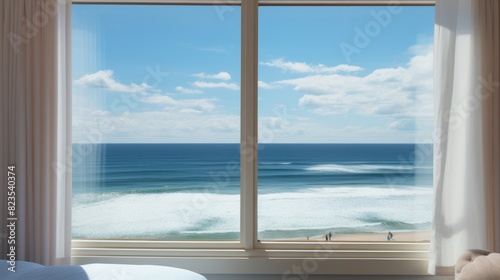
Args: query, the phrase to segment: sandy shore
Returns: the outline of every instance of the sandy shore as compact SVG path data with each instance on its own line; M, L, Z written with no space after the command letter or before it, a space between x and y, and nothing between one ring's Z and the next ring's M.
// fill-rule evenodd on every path
M343 242L350 241L363 242L361 241L376 242L383 241L387 242L387 232L380 233L364 233L342 234L338 234L332 233L332 242L337 241L341 241ZM430 231L426 231L406 232L408 231L401 232L393 232L393 238L391 242L430 242L431 233ZM317 236L308 238L300 239L296 239L293 241L325 242L325 236Z

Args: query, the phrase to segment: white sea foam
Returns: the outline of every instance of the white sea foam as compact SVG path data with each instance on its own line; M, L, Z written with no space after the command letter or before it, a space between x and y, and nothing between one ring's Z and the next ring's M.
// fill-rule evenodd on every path
M239 195L176 193L161 193L159 194L125 194L114 198L77 206L73 208L73 230L75 236L90 237L101 237L148 236L156 236L167 233L194 230L201 232L214 230L226 232L231 232L239 228Z
M352 228L372 225L386 221L395 221L416 224L430 222L432 205L432 189L411 187L399 189L378 188L370 187L344 187L340 188L321 188L307 189L303 192L287 193L285 199L281 193L259 196L259 230L305 228L346 227Z
M263 165L289 165L293 163L289 162L261 162L258 164Z
M359 173L372 172L382 170L411 170L415 167L406 165L375 165L361 164L351 165L329 164L323 164L319 165L315 165L310 167L305 168L305 170L310 171L320 172L343 173Z
M221 194L181 193L160 193L158 194L127 194L112 196L108 195L103 199L93 199L76 205L73 209L73 231L75 236L112 238L125 237L153 237L188 234L239 233L239 218L240 202L239 195ZM259 195L258 199L259 211L259 231L272 231L335 228L343 227L352 228L377 225L385 221L394 221L412 224L427 223L431 222L432 196L432 189L412 187L390 188L368 187L323 187L304 189L298 192L274 193ZM80 198L76 194L75 201Z

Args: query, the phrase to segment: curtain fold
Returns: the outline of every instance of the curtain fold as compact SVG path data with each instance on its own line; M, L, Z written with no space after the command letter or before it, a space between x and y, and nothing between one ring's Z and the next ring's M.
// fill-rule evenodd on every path
M7 168L14 165L16 177L15 199L16 205L16 260L28 260L46 265L65 264L70 263L71 249L71 83L70 60L71 2L64 0L2 0L0 4L0 70L1 103L2 110L0 123L2 156L1 184L7 182ZM6 221L10 215L7 211L7 192L2 191L0 198L2 220ZM3 225L2 230L2 255L6 256L9 251L7 240L11 232Z
M434 78L436 130L434 149L434 177L435 203L432 238L429 259L429 273L434 274L452 274L455 261L465 250L472 249L500 250L500 133L500 100L498 96L500 81L499 64L500 40L500 27L498 19L500 15L498 0L436 0L436 7L434 53Z
M490 250L500 252L500 123L500 28L500 3L497 1L482 1L478 3L478 9L481 28L481 37L487 39L489 43L484 45L480 52L482 55L481 59L484 63L482 70L482 76L487 79L483 84L491 98L487 105L487 109L484 114L488 122L486 124L489 132L485 146L489 148L484 151L486 156L489 160L487 164L489 168L487 173L488 177L488 186L486 192L486 196L485 205L487 209L486 217L488 229L487 243Z

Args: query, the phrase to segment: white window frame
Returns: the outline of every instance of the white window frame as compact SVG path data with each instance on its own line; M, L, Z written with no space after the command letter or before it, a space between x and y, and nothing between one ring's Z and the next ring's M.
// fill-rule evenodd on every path
M284 242L265 241L261 242L257 239L257 221L258 95L258 6L316 5L435 5L435 0L402 0L398 1L380 0L315 0L311 1L297 0L209 0L185 1L173 0L103 0L73 0L73 4L157 4L188 5L241 5L241 89L241 176L240 241L188 241L72 239L72 264L84 264L97 262L106 263L143 264L169 265L194 270L200 273L213 274L283 274L282 279L294 279L292 273L315 274L423 275L427 275L427 268L429 244L424 242Z

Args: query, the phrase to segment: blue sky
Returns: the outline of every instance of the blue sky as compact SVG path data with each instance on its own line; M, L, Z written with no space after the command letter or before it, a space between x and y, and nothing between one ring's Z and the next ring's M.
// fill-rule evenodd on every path
M259 12L259 141L269 143L401 143L430 142L432 134L432 48L434 7L379 7L260 7ZM215 6L97 5L73 5L73 138L76 143L239 143L240 80L240 8Z

